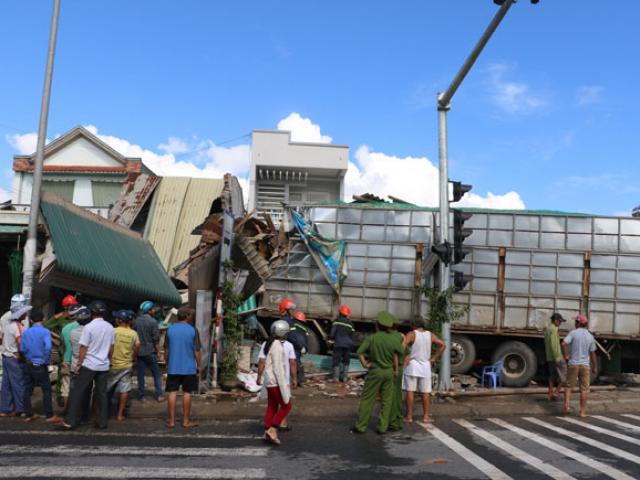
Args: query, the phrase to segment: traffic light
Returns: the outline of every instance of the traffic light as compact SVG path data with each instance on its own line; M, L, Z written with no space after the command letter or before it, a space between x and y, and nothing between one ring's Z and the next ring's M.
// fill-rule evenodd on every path
M473 278L472 276L459 271L453 271L454 277L454 288L455 292L463 290L467 283L469 283Z
M432 246L431 250L439 257L440 261L447 265L451 262L452 254L451 244L446 241L440 244Z
M464 212L458 209L453 209L453 264L457 264L461 262L472 249L463 245L466 238L470 236L473 232L473 230L468 228L464 228L464 223L473 216L468 212Z
M463 196L472 189L472 185L464 184L458 181L451 181L453 188L453 198L452 202L456 202L460 201Z

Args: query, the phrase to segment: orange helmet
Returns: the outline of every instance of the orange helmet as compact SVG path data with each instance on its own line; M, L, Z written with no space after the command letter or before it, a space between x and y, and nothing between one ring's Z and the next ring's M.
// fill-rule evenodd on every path
M66 309L73 305L77 305L78 303L77 299L72 295L66 295L62 300L62 307Z
M295 311L293 314L293 318L299 321L306 321L306 317L303 311Z
M347 317L351 315L351 311L349 307L346 305L342 305L339 310L339 314Z
M295 309L296 308L296 304L290 299L285 299L280 302L279 307L279 312L282 316L287 310Z

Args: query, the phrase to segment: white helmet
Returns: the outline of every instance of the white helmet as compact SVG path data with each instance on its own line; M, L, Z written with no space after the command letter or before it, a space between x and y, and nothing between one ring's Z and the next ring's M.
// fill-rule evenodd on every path
M11 299L10 309L11 313L16 311L21 307L26 305L27 301L25 297L20 293L16 293L18 294L13 295Z
M271 334L278 338L284 338L289 333L290 329L289 325L286 321L282 320L276 320L271 326Z

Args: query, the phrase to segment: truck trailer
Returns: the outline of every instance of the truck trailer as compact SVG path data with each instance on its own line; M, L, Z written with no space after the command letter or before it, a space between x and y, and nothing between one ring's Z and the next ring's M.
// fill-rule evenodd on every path
M543 331L554 311L570 320L560 328L573 329L572 318L578 313L588 314L590 330L601 344L601 366L608 371L638 372L640 364L640 218L612 217L551 211L460 209L472 215L463 226L474 230L464 243L471 250L454 269L472 277L470 282L454 295L454 303L465 307L466 313L452 324L452 373L467 373L478 361L491 362L504 359L503 381L506 386L524 386L530 382L544 362ZM431 248L438 234L437 209L398 202L358 202L330 204L307 204L296 209L322 238L339 241L344 247L345 277L338 287L328 279L326 270L303 235L293 236L288 253L266 282L259 300L263 322L278 316L278 304L284 298L292 298L311 320L310 350L318 353L326 349L327 334L341 304L349 305L358 334L363 335L373 330L376 312L387 309L403 321L425 316L428 306L422 287L433 284L434 260Z

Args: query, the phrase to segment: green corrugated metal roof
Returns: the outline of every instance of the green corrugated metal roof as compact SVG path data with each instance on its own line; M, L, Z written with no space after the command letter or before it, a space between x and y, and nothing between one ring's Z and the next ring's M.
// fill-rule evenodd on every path
M91 282L101 284L112 289L122 290L122 302L137 302L143 299L151 299L167 305L180 306L181 297L165 271L151 245L136 233L69 203L54 195L44 193L41 208L53 245L56 261L56 271Z
M151 243L156 251L166 271L171 273L175 267L189 258L189 254L199 243L200 237L190 233L207 218L213 201L220 196L224 187L224 179L200 179L181 177L163 177L155 192L152 209L149 216L145 236Z

